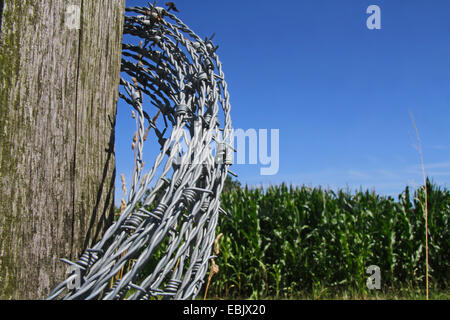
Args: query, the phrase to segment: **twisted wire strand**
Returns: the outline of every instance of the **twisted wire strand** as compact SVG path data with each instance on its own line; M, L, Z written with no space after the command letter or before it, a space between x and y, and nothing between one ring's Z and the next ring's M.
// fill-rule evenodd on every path
M137 113L137 138L131 187L127 204L119 217L106 231L101 240L82 254L77 262L61 259L70 265L79 267L81 274L80 284L76 288L68 287L75 275L71 275L52 290L48 299L168 299L194 299L201 289L211 256L220 207L220 196L232 157L231 142L232 137L229 95L221 64L211 39L202 40L177 17L163 8L150 5L147 7L125 8L131 14L125 17L124 33L141 38L143 45L123 44L123 50L121 71L130 81L122 77L120 83L126 94L119 94ZM143 175L143 154L146 137L145 123L155 136L161 148L151 168ZM126 265L128 269L119 280L115 277ZM157 119L160 114L165 127L161 131ZM149 116L156 109L160 111L153 119ZM220 128L219 115L225 120ZM187 147L183 151L182 141Z

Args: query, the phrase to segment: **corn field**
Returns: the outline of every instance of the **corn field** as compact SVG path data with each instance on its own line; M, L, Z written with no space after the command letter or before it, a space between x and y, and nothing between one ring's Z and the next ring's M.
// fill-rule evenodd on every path
M425 226L424 211L425 187L418 188L411 196L408 187L395 199L391 197L383 197L368 191L351 192L341 190L335 191L319 188L295 187L283 185L270 187L265 190L259 189L238 188L222 194L222 206L232 217L222 215L218 225L217 234L223 233L220 243L220 253L216 259L220 272L214 276L207 297L230 298L286 298L322 288L329 288L333 290L350 289L368 293L366 282L369 276L366 272L367 266L376 265L380 267L382 288L425 288ZM449 234L450 192L427 181L430 286L446 290L448 286L450 257Z

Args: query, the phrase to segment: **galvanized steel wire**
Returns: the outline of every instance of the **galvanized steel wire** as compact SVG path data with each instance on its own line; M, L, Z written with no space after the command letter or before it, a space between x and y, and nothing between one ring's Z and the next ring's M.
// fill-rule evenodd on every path
M220 207L220 196L233 154L229 95L221 64L216 53L217 48L210 39L203 40L192 31L177 17L163 8L150 5L147 7L125 8L130 15L125 17L124 33L142 39L141 45L123 44L121 85L125 93L119 94L136 112L137 132L135 142L135 159L130 191L126 205L117 220L107 230L100 241L91 248L86 249L76 262L63 259L75 271L53 289L47 299L194 299L202 287L212 252L219 212L225 214ZM148 139L148 143L154 144L157 140L161 148L151 168L144 174L143 153L148 131L153 131L155 139ZM158 116L160 122L164 121L163 130L157 123ZM120 270L124 274L117 279ZM149 117L158 110L157 116Z

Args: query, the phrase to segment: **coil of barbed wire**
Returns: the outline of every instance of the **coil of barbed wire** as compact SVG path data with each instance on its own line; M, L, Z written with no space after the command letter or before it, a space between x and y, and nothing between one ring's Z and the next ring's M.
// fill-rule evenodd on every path
M107 230L99 242L86 250L76 262L60 259L71 266L72 273L51 291L49 299L194 299L202 287L210 259L214 258L212 251L219 214L226 214L220 207L220 196L233 156L229 95L221 64L216 53L217 48L210 39L203 40L192 31L179 19L165 8L150 5L146 7L126 8L124 33L142 39L139 45L123 44L120 84L125 91L119 95L136 111L137 133L134 140L135 156L131 185L127 200L119 217ZM143 154L145 143L159 143L160 149L151 168L144 174ZM153 139L147 138L148 132L154 132Z

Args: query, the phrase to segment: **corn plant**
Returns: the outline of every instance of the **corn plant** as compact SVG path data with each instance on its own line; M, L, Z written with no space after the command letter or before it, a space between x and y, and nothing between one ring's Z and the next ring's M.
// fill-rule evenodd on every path
M227 298L260 298L267 297L284 298L311 293L320 293L324 290L347 290L356 294L366 295L370 293L366 286L366 268L370 265L380 266L383 289L404 288L425 288L425 250L424 235L425 229L424 214L425 188L418 188L412 196L408 187L396 199L378 195L373 191L361 191L356 192L325 190L321 188L294 187L283 184L264 189L235 188L222 195L222 205L231 217L222 216L216 233L224 233L224 238L221 244L221 253L215 262L220 266L220 271L211 284L208 296ZM446 289L448 284L450 257L449 234L450 192L434 185L427 180L427 196L430 280L437 288Z

